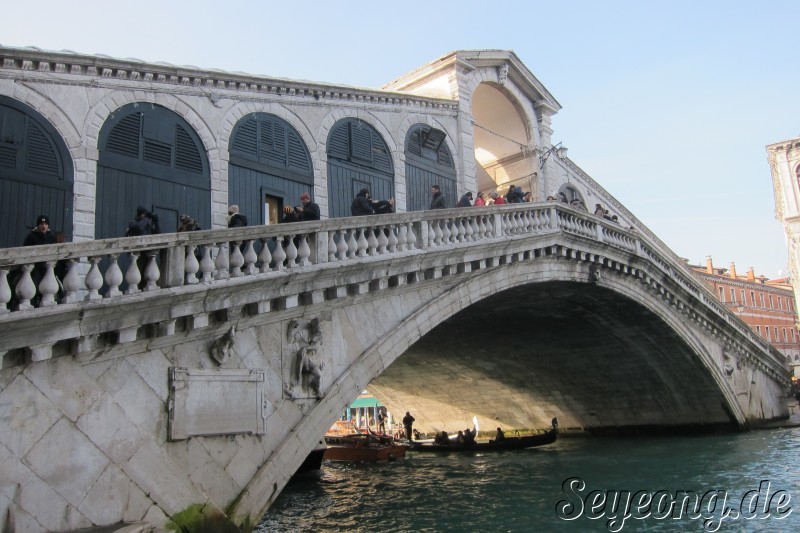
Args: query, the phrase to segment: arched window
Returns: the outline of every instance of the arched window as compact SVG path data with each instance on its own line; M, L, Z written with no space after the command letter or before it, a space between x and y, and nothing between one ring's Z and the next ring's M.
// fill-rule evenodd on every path
M409 211L425 210L429 207L431 199L430 189L432 185L439 185L449 207L454 207L457 194L456 172L452 155L445 142L446 134L440 130L436 129L424 124L418 124L410 128L406 137L406 173L407 207Z
M210 176L207 158L201 142L193 128L177 114L163 107L147 103L133 103L119 108L107 119L100 132L96 206L96 239L123 236L128 222L134 217L137 206L144 206L158 215L162 232L177 231L179 215L186 213L196 219L202 228L209 229L211 222L210 195Z
M308 149L296 129L278 116L266 113L254 113L241 118L232 132L230 144L229 190L229 203L239 205L241 213L248 217L251 224L278 223L283 205L298 204L300 195L304 192L313 193L313 167Z
M369 124L358 119L347 118L337 122L331 130L327 141L329 209L331 217L350 216L350 204L359 190L365 187L370 190L371 197L376 200L384 200L394 196L394 171L391 155L385 142L379 133Z
M67 240L71 240L73 224L73 166L66 144L58 133L40 113L10 98L0 96L0 247L20 247L31 227L35 227L36 217L42 214L49 216L51 231L63 232Z
M565 195L567 199L567 203L571 203L576 199L585 205L583 198L579 191L573 186L569 184L565 184L560 187L559 192Z

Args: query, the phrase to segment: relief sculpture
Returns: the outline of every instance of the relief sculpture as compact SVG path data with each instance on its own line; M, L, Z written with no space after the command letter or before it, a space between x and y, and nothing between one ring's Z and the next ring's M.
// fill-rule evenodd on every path
M319 349L323 340L322 324L319 318L306 321L295 319L289 321L287 328L288 354L288 364L290 371L288 383L285 392L289 398L314 398L318 400L322 398L322 381L324 364L321 360Z

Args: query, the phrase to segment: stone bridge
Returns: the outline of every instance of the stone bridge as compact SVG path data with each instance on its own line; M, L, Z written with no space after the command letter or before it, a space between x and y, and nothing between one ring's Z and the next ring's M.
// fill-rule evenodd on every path
M4 528L62 530L126 521L156 524L223 515L242 527L256 523L333 421L367 386L393 413L412 412L421 431L461 428L476 416L483 427L542 430L555 415L564 427L597 432L621 429L745 428L787 415L784 397L789 375L782 356L723 307L679 259L644 228L630 229L558 202L467 208L93 241L0 250L0 510Z

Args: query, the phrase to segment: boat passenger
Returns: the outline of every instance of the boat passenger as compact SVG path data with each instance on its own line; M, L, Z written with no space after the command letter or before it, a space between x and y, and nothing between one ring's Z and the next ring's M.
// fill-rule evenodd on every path
M495 437L495 441L497 442L501 441L505 439L505 436L503 431L499 426L497 429L497 433Z
M464 444L474 444L475 442L476 433L471 430L468 427L464 432Z
M457 435L456 440L456 444L461 445L465 444L465 437L464 432L460 430Z

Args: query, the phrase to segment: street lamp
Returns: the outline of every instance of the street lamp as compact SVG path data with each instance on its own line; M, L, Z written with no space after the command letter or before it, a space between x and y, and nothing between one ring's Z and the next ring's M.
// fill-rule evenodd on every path
M540 170L542 170L547 160L551 154L556 153L557 157L564 158L567 152L567 148L563 147L561 141L555 145L552 146L542 154L539 158L540 166Z

